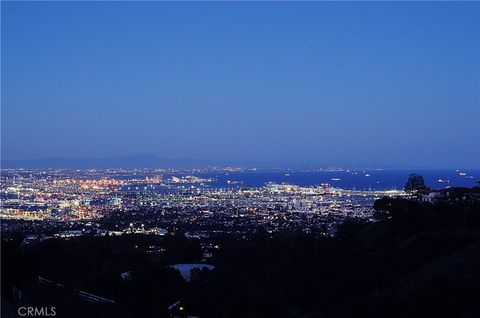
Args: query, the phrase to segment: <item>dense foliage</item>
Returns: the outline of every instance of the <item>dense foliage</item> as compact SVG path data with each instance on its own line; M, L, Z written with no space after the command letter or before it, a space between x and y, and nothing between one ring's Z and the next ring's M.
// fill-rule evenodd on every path
M408 192L422 190L427 188L423 177L419 175L415 174L410 174L410 175L407 181L404 189Z

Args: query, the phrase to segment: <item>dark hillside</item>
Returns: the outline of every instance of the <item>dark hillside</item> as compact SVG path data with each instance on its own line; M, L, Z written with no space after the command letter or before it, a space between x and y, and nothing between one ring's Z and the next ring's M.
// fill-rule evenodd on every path
M193 281L186 283L178 273L165 266L180 262L201 262L199 242L177 237L154 238L140 235L131 235L119 237L85 237L65 241L50 240L30 246L20 246L21 238L4 242L2 249L2 285L5 298L12 303L11 289L14 285L28 295L29 301L38 305L54 303L59 309L58 317L168 317L168 306L180 299L186 314L204 317L479 317L480 303L477 298L480 293L480 203L428 205L406 200L385 198L376 202L375 207L382 221L371 223L345 222L339 229L337 238L325 238L297 233L273 237L262 230L252 239L241 240L230 237L219 237L216 242L221 246L211 262L217 268L210 272L195 272ZM116 305L85 305L83 301L67 290L39 284L37 278L40 274L67 286L81 289L116 300ZM147 255L144 249L151 245L166 247L166 253L157 256ZM119 274L132 270L133 280L122 281Z

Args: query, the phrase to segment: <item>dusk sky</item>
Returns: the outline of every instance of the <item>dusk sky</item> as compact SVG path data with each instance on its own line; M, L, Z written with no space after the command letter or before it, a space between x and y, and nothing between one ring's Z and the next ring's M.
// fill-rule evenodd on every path
M214 160L391 165L422 165L436 167L480 167L480 3L397 3L383 2L361 3L328 2L320 3L226 3L95 2L81 3L57 2L2 2L2 72L2 159L29 159L49 157L84 158L118 156L149 153L167 158L193 158Z

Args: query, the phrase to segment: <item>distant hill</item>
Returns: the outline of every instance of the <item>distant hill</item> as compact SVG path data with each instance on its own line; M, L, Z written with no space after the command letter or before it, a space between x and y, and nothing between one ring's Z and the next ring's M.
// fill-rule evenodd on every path
M374 164L359 163L355 164L351 163L343 163L331 164L324 162L310 162L306 161L294 162L290 162L281 160L274 162L270 161L252 160L243 161L241 160L211 160L188 158L165 158L150 154L137 154L137 155L97 158L84 158L80 159L76 158L56 157L43 158L27 160L1 160L1 168L28 168L30 169L47 168L85 169L92 168L102 169L107 168L197 168L213 166L222 167L233 166L254 167L262 169L306 169L329 168L334 166L352 169L376 169L380 167L386 169L428 169L433 167L421 166L399 166L383 164L374 165Z
M169 158L163 158L153 155L136 155L120 157L96 158L77 159L57 157L28 160L2 160L1 163L2 168L69 168L73 169L88 168L175 168L183 168L200 167L216 165L221 165L223 163L206 160L191 159L179 158L175 159Z
M55 157L27 160L1 160L1 168L65 168L69 169L108 168L196 168L214 166L220 167L235 166L266 168L287 168L291 169L327 167L331 165L323 164L299 163L255 161L239 161L209 160L185 158L165 158L149 154L141 154L137 155L116 157L94 158L75 159L73 158Z

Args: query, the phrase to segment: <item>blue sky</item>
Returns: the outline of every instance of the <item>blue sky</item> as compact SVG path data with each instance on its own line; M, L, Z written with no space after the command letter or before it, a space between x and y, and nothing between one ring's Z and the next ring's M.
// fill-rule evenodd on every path
M479 57L480 21L480 3L380 2L227 3L95 2L82 3L60 2L2 2L2 158L7 159L27 159L57 156L75 158L118 156L145 153L168 157L245 161L411 165L480 167Z

